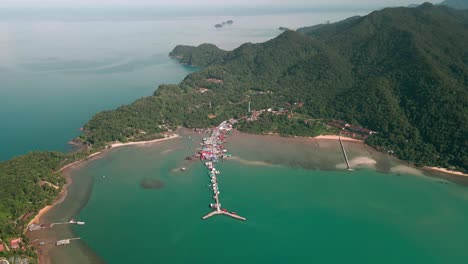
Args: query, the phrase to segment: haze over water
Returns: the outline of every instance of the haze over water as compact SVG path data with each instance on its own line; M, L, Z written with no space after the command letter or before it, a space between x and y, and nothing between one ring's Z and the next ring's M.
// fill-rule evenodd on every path
M0 14L0 116L2 123L0 134L0 160L5 160L32 150L69 150L67 142L79 135L79 128L97 112L129 103L140 97L151 95L160 83L178 83L195 68L181 66L166 55L178 44L196 45L207 42L216 44L225 49L232 49L246 42L263 42L280 34L279 26L295 28L302 26L338 20L356 14L365 14L365 11L342 11L330 12L266 9L231 9L223 12L213 8L196 9L117 8L1 8ZM232 18L235 25L216 30L213 25Z

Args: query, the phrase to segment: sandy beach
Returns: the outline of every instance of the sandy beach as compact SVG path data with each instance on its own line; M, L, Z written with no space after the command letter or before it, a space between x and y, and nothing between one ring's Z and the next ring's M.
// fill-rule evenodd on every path
M52 205L48 205L41 209L35 217L29 222L28 226L33 223L38 223L42 215L43 215L48 211L55 205L59 203L66 197L66 190L70 183L71 185L71 179L67 179L67 183L64 185L63 189L56 199ZM178 133L172 135L158 139L146 141L130 142L126 143L116 142L111 144L111 148L123 147L124 146L141 145L148 144L163 141L173 139L179 137ZM91 158L103 153L103 151L99 151L91 154L84 159L79 160L66 165L62 167L59 171L62 172L67 169L79 164L84 161L88 161Z
M331 140L339 140L340 136L336 135L320 135L312 138L316 139ZM359 142L363 142L363 140L354 139L354 138L345 137L341 136L341 140L344 141L350 141Z
M457 171L453 171L445 168L435 167L429 167L427 166L422 168L427 169L429 170L441 172L453 175L461 176L466 177L468 177L468 174Z
M129 142L127 143L115 142L111 144L111 148L116 148L126 146L137 145L141 145L158 142L173 139L179 137L179 135L177 134L173 134L166 137L152 140L146 141Z
M66 177L66 181L67 181L62 190L52 204L46 206L40 210L28 224L28 226L34 223L38 224L42 216L43 216L55 206L59 204L64 201L67 195L67 189L72 183L71 177ZM161 138L153 140L133 142L123 143L119 142L115 142L111 144L111 149L120 147L138 145L142 145L154 143L167 140L178 138L180 136L177 134L174 134ZM68 169L75 167L82 164L84 162L89 161L92 157L97 158L98 155L106 152L104 151L100 151L91 154L85 158L71 163L64 166L58 171L63 173L63 172ZM43 251L38 251L38 259L40 264L48 263L50 262L47 255L47 252Z

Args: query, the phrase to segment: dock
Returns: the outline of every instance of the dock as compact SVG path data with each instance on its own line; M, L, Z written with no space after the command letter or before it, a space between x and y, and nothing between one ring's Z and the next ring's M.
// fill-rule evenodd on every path
M199 153L200 160L206 160L205 165L209 171L208 173L210 177L212 190L214 195L213 197L214 203L210 204L210 208L214 210L201 218L204 220L216 215L225 215L245 222L246 218L238 215L234 212L231 212L221 207L219 195L220 195L218 179L217 174L218 176L221 172L216 169L214 164L220 160L223 161L231 155L226 153L227 151L224 147L226 133L227 134L231 133L232 125L225 121L218 126L212 129L210 137L203 139L202 148Z
M56 246L62 246L69 245L71 241L75 240L79 240L81 238L79 237L75 237L77 238L72 238L59 240L56 242Z
M350 165L349 162L345 149L343 143L341 139L341 136L339 136L339 140L341 147L344 157L347 167L348 172L349 171L353 171L353 170Z
M231 217L237 219L244 221L246 220L246 218L238 215L227 212L221 211L213 211L208 214L202 217L203 220L205 220L210 217L216 215L226 215Z

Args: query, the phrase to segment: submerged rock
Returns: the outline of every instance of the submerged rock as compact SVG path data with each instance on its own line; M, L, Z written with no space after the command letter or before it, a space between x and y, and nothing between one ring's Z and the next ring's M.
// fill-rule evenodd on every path
M160 189L164 187L164 183L162 180L156 179L143 179L140 184L142 188L147 189Z

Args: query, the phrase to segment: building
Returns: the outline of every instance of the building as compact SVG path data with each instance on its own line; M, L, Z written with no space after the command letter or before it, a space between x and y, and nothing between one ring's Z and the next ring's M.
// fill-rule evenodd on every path
M17 239L12 239L10 242L10 248L13 250L18 249L20 248L20 244L22 241L22 239L20 238L15 238Z

